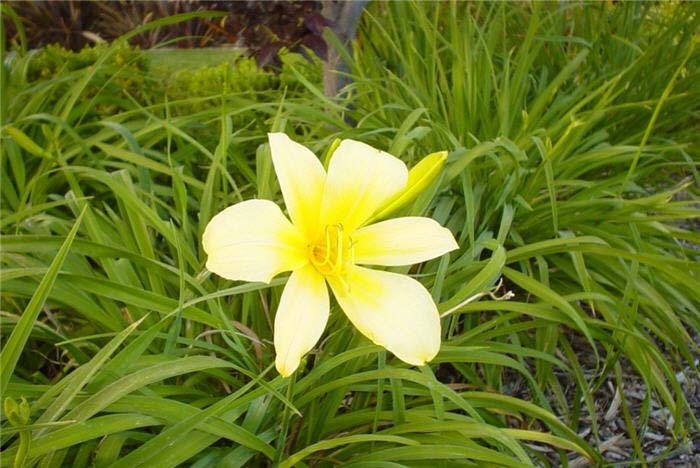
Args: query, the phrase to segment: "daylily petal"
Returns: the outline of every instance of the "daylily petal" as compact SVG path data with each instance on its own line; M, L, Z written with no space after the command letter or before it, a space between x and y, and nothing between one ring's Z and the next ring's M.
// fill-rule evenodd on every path
M391 266L410 265L428 260L442 255L459 247L451 232L432 219L423 217L404 217L384 221L360 228L352 236L355 263L360 264Z
M331 157L321 207L321 225L342 225L343 230L350 233L365 222L368 218L390 198L404 188L409 174L404 163L390 154L376 149L366 144L352 140L343 140Z
M329 297L324 278L311 266L307 266L294 271L291 275L283 291L275 319L274 328L274 342L276 354L276 367L281 376L288 376L296 370L302 357L316 344L324 329L329 315Z
M372 270L356 266L350 269L345 285L337 280L328 280L341 307L355 327L376 344L384 347L393 353L400 359L412 365L422 365L431 360L438 352L441 338L440 321L437 309L428 291L417 281L405 275L388 272Z
M268 282L276 275L282 272L296 269L308 263L308 256L305 249L305 240L299 232L287 219L276 204L267 200L248 200L229 207L213 217L205 229L202 240L204 249L208 255L206 269L230 280L257 281Z
M318 219L325 179L325 172L321 163L311 151L302 145L293 141L285 133L269 133L268 136L274 168L282 191L286 206L292 221L309 239L314 237L318 226Z

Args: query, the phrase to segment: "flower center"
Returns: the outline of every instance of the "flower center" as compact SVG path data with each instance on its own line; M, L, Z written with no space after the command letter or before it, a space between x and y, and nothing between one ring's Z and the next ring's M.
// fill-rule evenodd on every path
M344 233L342 225L337 224L333 225L327 225L321 233L315 244L309 245L309 254L311 262L318 272L327 277L334 277L344 283L347 275L348 265L352 264L354 259L354 252L352 240L348 235Z

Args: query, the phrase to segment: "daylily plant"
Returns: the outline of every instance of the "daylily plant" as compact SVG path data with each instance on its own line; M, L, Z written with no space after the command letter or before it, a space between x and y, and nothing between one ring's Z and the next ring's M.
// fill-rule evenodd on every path
M416 280L406 275L369 269L359 265L396 266L409 265L432 259L458 248L452 233L434 220L424 217L402 217L366 225L373 216L404 190L408 180L408 171L404 163L392 155L355 140L342 140L333 153L326 171L317 157L308 149L281 133L270 133L269 138L271 156L291 222L273 201L259 199L243 201L227 208L212 218L203 235L203 246L208 256L207 269L227 279L269 283L275 275L288 271L292 272L282 294L274 325L274 342L276 353L276 367L281 375L288 376L296 370L303 356L317 343L326 325L330 308L328 283L342 309L357 329L372 341L394 353L398 358L412 365L424 365L438 353L441 336L439 314L430 293Z

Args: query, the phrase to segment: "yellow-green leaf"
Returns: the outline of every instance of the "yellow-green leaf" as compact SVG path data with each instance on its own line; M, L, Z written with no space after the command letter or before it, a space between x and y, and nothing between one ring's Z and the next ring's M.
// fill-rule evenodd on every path
M327 150L324 157L324 161L323 165L325 170L328 170L328 167L333 154L337 148L340 144L342 140L338 138L336 138L330 145Z
M19 129L13 126L9 125L3 128L3 132L7 134L13 140L22 148L33 155L41 157L50 157L50 154L34 142L32 139Z

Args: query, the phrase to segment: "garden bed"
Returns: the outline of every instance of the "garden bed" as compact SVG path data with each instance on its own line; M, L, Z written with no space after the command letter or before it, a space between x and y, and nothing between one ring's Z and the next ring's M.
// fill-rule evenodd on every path
M33 50L14 33L16 47L3 56L0 257L2 272L2 467L24 453L29 463L80 466L176 465L209 466L460 465L541 466L629 465L694 466L698 461L700 292L698 288L700 83L699 10L694 3L377 3L366 9L348 66L351 82L339 96L324 96L322 59L294 48L317 23L287 15L300 30L245 50L280 52L275 64L244 55L241 48L141 49L118 40L71 52L52 45ZM441 349L429 364L417 367L381 339L349 321L340 301L332 300L328 324L294 371L278 373L275 318L289 277L281 273L269 283L226 280L209 267L202 237L217 213L249 200L269 200L283 209L285 181L266 134L283 133L308 148L328 168L339 140L353 139L390 153L414 171L404 202L391 216L427 217L448 230L460 247L436 258L388 269L416 281L440 312ZM310 254L320 274L342 272L355 247L336 224ZM159 19L172 27L158 30L141 17L132 37L171 39L180 30L218 25L205 11L196 23L189 15ZM412 328L410 322L397 319L389 332ZM291 145L288 152L308 158L309 153Z

